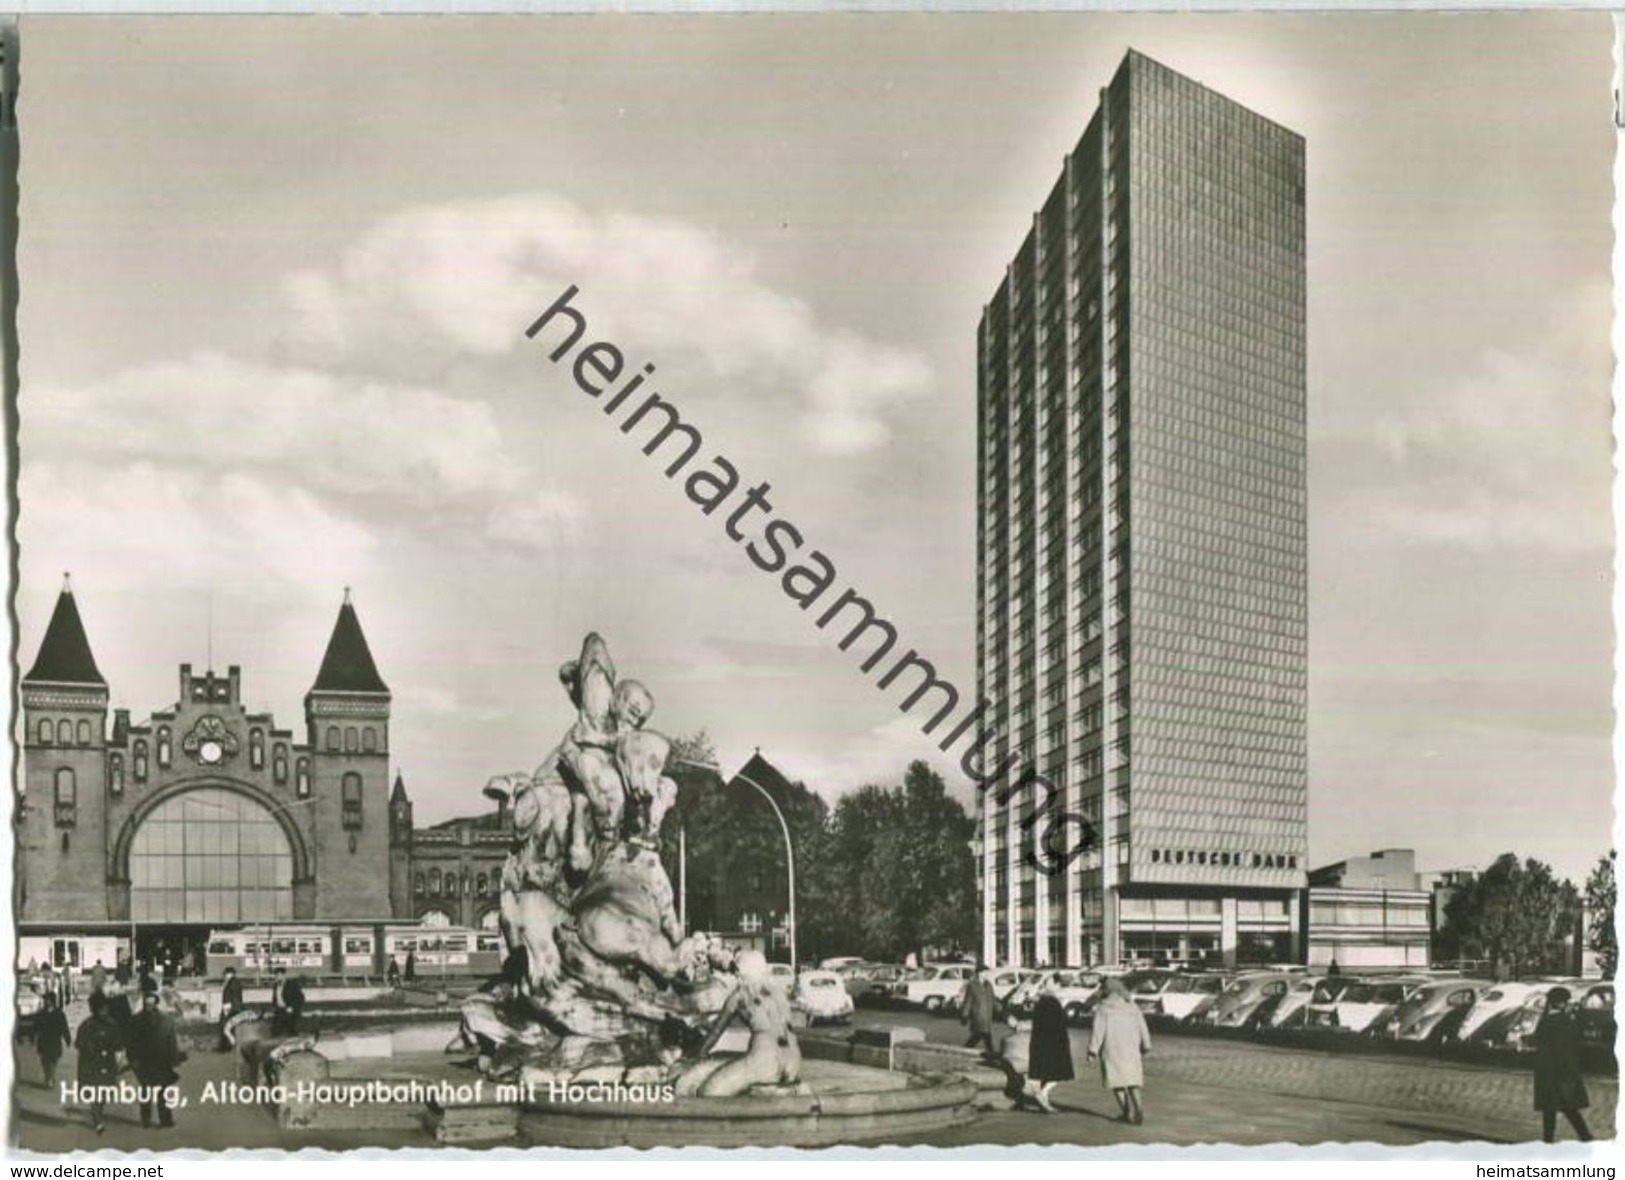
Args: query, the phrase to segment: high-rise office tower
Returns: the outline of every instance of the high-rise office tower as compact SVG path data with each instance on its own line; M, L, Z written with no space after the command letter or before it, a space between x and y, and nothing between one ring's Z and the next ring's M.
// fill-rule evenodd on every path
M983 793L979 821L984 954L991 961L1062 965L1123 961L1272 962L1297 957L1296 896L1304 886L1307 818L1307 598L1304 140L1299 136L1146 57L1129 51L983 315L979 330L978 681L990 708L984 729L988 762L1012 752L1056 787L1057 804L1094 826L1096 846L1068 861L1036 846L1047 825L1022 825L1043 792ZM1080 843L1070 825L1058 850Z

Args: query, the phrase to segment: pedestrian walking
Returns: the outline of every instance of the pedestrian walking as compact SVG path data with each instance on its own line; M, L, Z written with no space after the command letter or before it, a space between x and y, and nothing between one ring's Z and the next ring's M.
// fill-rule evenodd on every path
M959 1004L961 1021L969 1027L970 1035L965 1044L965 1048L974 1048L981 1044L988 1055L996 1055L997 1051L992 1038L992 1030L995 1017L996 1001L991 982L989 970L984 966L979 966L973 978L967 981L960 995Z
M114 978L121 988L129 985L132 979L130 959L121 952L117 960L114 971Z
M404 978L408 983L416 980L416 960L414 951L408 951L405 959L404 974Z
M1070 1036L1064 1011L1051 981L1046 981L1033 1007L1028 1074L1034 1100L1046 1112L1055 1113L1056 1109L1049 1098L1057 1082L1071 1080L1075 1076L1071 1052Z
M142 1009L132 1020L126 1050L133 1072L145 1091L138 1106L142 1127L151 1127L154 1104L157 1109L158 1126L163 1129L175 1125L167 1088L179 1080L178 1067L186 1058L181 1051L173 1018L159 1007L159 995L155 992L147 992L142 995Z
M42 997L47 996L54 998L60 1007L66 1007L63 996L62 982L57 973L50 964L46 964L41 971L38 988ZM65 978L66 971L64 967L62 974Z
M134 1015L128 989L116 988L103 992L104 1007L107 1015L121 1031L121 1035L127 1031Z
M274 1035L291 1036L297 1034L300 1017L305 1001L303 988L298 978L288 976L284 967L276 967L272 996L272 1031Z
M1557 1117L1560 1112L1573 1128L1580 1141L1591 1141L1593 1136L1580 1110L1589 1105L1589 1097L1581 1075L1582 1037L1568 1006L1572 995L1567 988L1559 986L1547 993L1545 1011L1534 1032L1534 1107L1541 1112L1543 1142L1555 1143Z
M150 964L143 962L139 968L138 989L143 996L147 994L157 994L159 987L158 982L152 971Z
M386 978L388 983L391 987L395 987L399 985L401 973L399 964L395 956L391 955L386 973Z
M56 996L48 994L43 998L43 1007L36 1016L33 1031L33 1039L42 1069L44 1084L47 1088L55 1087L56 1081L56 1070L64 1049L70 1038L70 1032L64 1012Z
M91 982L91 989L92 993L104 991L107 973L102 962L98 957L90 972Z
M219 1046L222 1052L228 1050L232 1045L225 1032L226 1026L230 1019L245 1007L242 982L237 978L234 968L228 967L224 970L220 1010L220 1037Z
M1089 1058L1100 1057L1104 1087L1112 1090L1119 1106L1121 1121L1139 1125L1144 1121L1139 1092L1143 1086L1142 1056L1150 1050L1151 1044L1143 1014L1130 997L1127 987L1116 977L1110 977L1105 984L1105 997L1096 1009L1089 1049Z
M81 1090L89 1090L91 1095L89 1106L93 1129L100 1135L105 1129L104 1112L105 1104L101 1088L116 1086L119 1078L118 1054L124 1042L123 1031L111 1017L105 995L93 992L89 1000L90 1015L78 1028L75 1038L77 1053L76 1083Z

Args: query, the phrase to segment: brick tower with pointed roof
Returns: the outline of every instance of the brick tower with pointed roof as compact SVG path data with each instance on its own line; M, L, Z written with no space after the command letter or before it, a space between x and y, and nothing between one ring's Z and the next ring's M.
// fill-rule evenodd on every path
M413 898L411 890L413 839L413 806L407 793L402 775L397 770L389 800L389 834L390 852L389 867L390 879L389 884L392 913L398 917L412 916Z
M315 861L320 867L317 883L316 913L327 915L377 916L393 913L389 873L378 872L388 862L392 842L388 769L391 693L379 673L347 588L315 681L304 701L312 768L311 794L314 808Z
M54 916L92 919L106 916L105 874L101 861L101 835L106 823L106 725L110 693L93 655L67 575L33 665L21 681L23 767L18 815L19 870L14 879L16 914L27 914L41 898L50 898Z

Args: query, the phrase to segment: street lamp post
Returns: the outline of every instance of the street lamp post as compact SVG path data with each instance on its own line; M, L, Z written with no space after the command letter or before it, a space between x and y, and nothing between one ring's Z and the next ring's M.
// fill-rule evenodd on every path
M782 810L767 790L741 771L735 773L729 781L736 779L756 789L769 804L779 823L785 842L788 876L788 904L787 929L791 967L793 974L798 968L796 944L795 877L795 866L793 848L789 828ZM723 774L721 766L691 760L674 758L674 762ZM680 866L680 877L686 879L686 866Z

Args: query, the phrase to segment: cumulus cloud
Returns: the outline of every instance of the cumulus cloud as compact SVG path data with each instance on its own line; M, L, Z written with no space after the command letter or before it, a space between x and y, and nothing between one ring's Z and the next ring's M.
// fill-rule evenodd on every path
M162 468L143 461L126 466L30 461L19 474L18 536L22 562L29 570L72 569L89 557L131 587L161 594L186 585L230 585L272 593L329 593L332 569L360 579L372 568L380 550L377 538L365 528L329 509L305 489L248 475Z
M490 511L486 533L494 540L525 545L540 550L553 550L580 542L588 515L586 503L581 497L565 492L542 490L512 501L504 501Z
M257 472L321 492L348 494L381 493L413 499L479 494L518 487L523 470L506 452L490 406L456 399L425 389L342 377L309 369L260 366L209 351L183 359L125 371L79 389L32 389L21 399L22 447L30 460L71 457L225 472Z
M1501 349L1485 352L1472 373L1378 417L1372 435L1380 464L1371 473L1384 481L1360 494L1371 523L1406 541L1485 550L1504 543L1576 550L1610 546L1614 533L1608 510L1610 481L1610 415L1605 322L1611 304L1606 289L1587 289L1568 302L1536 342L1516 351Z
M523 329L571 284L581 289L574 305L588 316L594 338L615 340L632 356L656 362L698 363L706 373L759 396L791 398L803 438L816 449L838 454L868 451L887 442L891 407L928 391L932 374L921 357L819 320L807 304L761 283L752 256L691 225L621 213L592 214L555 195L531 194L491 200L406 209L375 226L330 269L291 275L285 287L293 338L300 347L344 363L429 364L449 353L494 357L521 347Z

